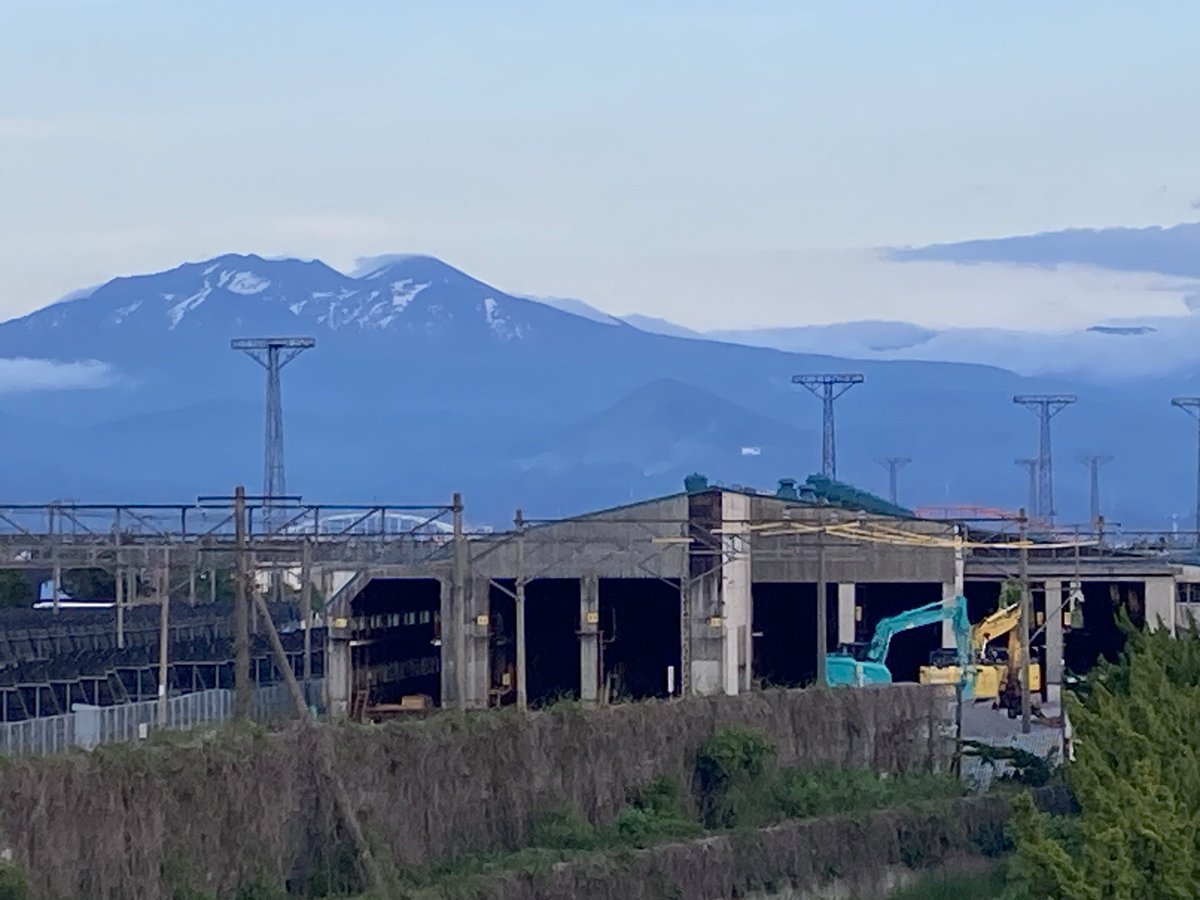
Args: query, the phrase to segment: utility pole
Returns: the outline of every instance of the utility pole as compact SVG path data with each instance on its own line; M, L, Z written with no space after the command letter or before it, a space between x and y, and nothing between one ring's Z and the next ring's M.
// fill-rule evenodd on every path
M1026 511L1022 509L1019 515L1019 532L1020 536L1019 555L1019 576L1021 592L1020 622L1021 664L1021 701L1022 733L1028 734L1031 730L1030 655L1031 650L1030 623L1032 607L1028 568L1028 522Z
M525 600L525 526L522 511L518 509L515 516L517 551L515 590L515 614L517 705L519 710L523 712L528 708L526 659Z
M899 506L898 474L900 470L912 462L912 458L904 457L883 457L875 459L877 463L888 470L889 478L889 499L893 506Z
M52 599L52 609L55 616L60 615L60 609L62 590L62 569L60 557L60 542L56 534L60 523L61 516L57 515L57 503L49 506L48 515L50 526L48 530L53 544Z
M315 339L308 337L262 338L236 339L231 341L231 349L245 353L261 365L267 371L263 488L264 507L263 511L265 531L271 532L275 526L273 507L278 500L286 495L281 387L281 369L303 352L315 346Z
M823 520L817 535L818 567L816 622L817 644L816 679L817 687L828 687L827 666L828 640L826 555L825 526Z
M1055 514L1053 491L1053 474L1051 439L1051 420L1067 407L1077 402L1077 396L1068 394L1052 394L1032 395L1014 395L1013 402L1030 410L1039 416L1040 425L1038 463L1038 503L1035 511L1038 518L1048 525L1053 525Z
M860 374L808 374L793 376L792 383L802 385L812 394L822 400L823 412L822 474L831 479L836 479L836 459L834 402L854 386L864 382L864 376Z
M239 485L235 490L234 508L235 526L235 602L234 606L235 658L235 718L246 722L250 717L251 705L249 630L249 615L247 591L246 542L246 503L245 488Z
M156 579L160 613L159 681L158 688L157 723L160 728L165 728L168 723L169 648L170 642L169 626L170 602L170 548L164 548L162 552L162 562Z
M1014 464L1027 470L1028 476L1028 496L1026 509L1029 515L1037 516L1038 488L1038 460L1034 458L1019 458L1014 460Z
M1177 397L1172 400L1173 405L1182 409L1197 420L1198 426L1200 426L1200 397ZM1198 428L1197 449L1198 460L1197 465L1196 519L1195 524L1196 532L1195 545L1200 548L1200 428Z
M468 632L466 625L466 606L468 559L468 549L464 528L464 512L461 493L455 492L452 496L453 566L451 596L457 630L452 648L455 662L457 703L460 709L468 708L477 698L467 696L468 684L473 695L476 690L474 664L471 673L467 672L466 659L467 641L475 642L474 631ZM472 646L472 657L474 657L474 646Z
M1078 461L1089 469L1090 479L1090 521L1097 534L1100 530L1100 525L1102 518L1100 487L1100 469L1114 459L1111 455L1095 454L1080 456Z
M312 676L312 611L313 607L311 592L312 568L312 539L305 536L302 548L301 577L300 597L303 633L303 678L306 701L310 681Z
M116 619L116 629L117 647L121 650L125 650L125 599L124 595L125 577L121 547L120 511L118 509L114 521L114 557L115 561L114 576L114 596Z

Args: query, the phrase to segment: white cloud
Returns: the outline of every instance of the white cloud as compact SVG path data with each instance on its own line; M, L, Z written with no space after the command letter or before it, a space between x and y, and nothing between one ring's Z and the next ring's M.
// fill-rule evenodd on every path
M523 293L563 293L579 297L601 309L656 315L699 330L836 323L860 320L900 320L932 327L990 327L1049 332L1082 328L1104 320L1133 316L1167 316L1187 314L1185 296L1196 289L1192 282L1150 274L1112 272L1077 266L1042 268L992 264L960 265L937 262L890 262L871 250L785 250L756 252L717 252L620 259L543 259L540 267L521 270L500 260L483 274L501 287Z
M0 393L12 393L38 391L93 389L111 386L116 380L116 374L108 364L94 360L66 363L45 359L19 358L0 358Z

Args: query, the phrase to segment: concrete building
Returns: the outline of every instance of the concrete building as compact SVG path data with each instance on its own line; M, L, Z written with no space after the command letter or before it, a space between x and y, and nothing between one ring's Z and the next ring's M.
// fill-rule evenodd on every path
M525 523L505 534L439 536L420 560L325 571L329 604L326 667L330 709L337 714L422 693L441 705L471 708L572 697L593 703L603 698L744 692L759 684L795 686L813 680L818 654L845 642L868 639L881 618L916 606L966 595L974 622L996 608L1002 583L1018 574L1013 536L978 534L957 523L915 519L878 503L816 496L784 481L775 495L709 485L697 477L685 492L566 520ZM1029 570L1037 618L1034 645L1044 649L1048 690L1055 695L1066 667L1087 668L1099 653L1114 654L1123 640L1115 622L1123 608L1133 621L1174 629L1178 614L1198 608L1187 585L1200 580L1200 569L1158 555L1052 545L1031 549ZM919 629L897 636L888 663L898 680L912 680L933 649L954 644L948 627ZM1085 599L1083 627L1064 625L1064 609L1076 583ZM818 597L823 585L826 633L818 637Z

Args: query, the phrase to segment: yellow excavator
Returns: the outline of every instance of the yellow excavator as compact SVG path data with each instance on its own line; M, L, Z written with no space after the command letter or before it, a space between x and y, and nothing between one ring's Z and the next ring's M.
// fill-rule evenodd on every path
M971 628L971 655L976 668L973 694L976 700L999 700L1009 685L1018 686L1021 669L1021 650L1017 627L1020 622L1020 603L1013 603L998 610L983 619ZM942 650L931 653L931 663L920 670L920 683L925 684L957 684L963 676L954 650ZM1030 661L1030 692L1041 692L1042 682L1040 665L1035 661ZM1007 649L999 650L990 647L991 642L1004 635L1008 636Z

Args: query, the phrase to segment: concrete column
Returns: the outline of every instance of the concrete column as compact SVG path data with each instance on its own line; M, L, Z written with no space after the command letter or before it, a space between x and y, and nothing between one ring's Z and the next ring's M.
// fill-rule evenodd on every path
M1173 575L1151 578L1145 580L1145 607L1146 629L1151 630L1162 628L1168 630L1171 634L1175 634L1175 616L1176 587Z
M598 700L602 673L600 668L599 593L599 579L597 575L592 574L583 576L580 582L579 650L580 656L580 700L586 704L595 704Z
M465 706L472 709L485 709L488 705L488 694L491 680L490 667L490 581L486 578L472 578L467 582L466 593L467 613L464 681L465 685Z
M1043 674L1043 680L1046 686L1046 695L1048 703L1057 704L1061 702L1061 690L1064 666L1064 638L1063 619L1065 612L1063 608L1065 598L1062 581L1046 581L1044 585L1046 618L1045 645L1045 670Z
M462 674L458 667L458 660L461 656L458 645L463 639L464 626L462 612L455 603L457 598L451 578L443 578L438 581L440 585L441 661L441 672L440 683L441 697L440 704L442 708L453 708L460 705L464 695Z
M344 719L349 715L351 687L351 654L349 641L327 637L325 659L325 689L328 714L331 719Z
M724 644L725 630L721 606L721 573L717 571L697 578L689 584L689 601L691 609L691 686L693 694L703 696L721 693L723 688L722 667L722 649Z
M750 641L751 607L751 567L748 526L749 512L749 498L744 494L722 493L723 536L722 541L722 563L720 587L724 624L722 639L722 685L725 695L737 695L743 686L749 688L752 667Z
M837 631L839 644L854 643L856 635L856 585L852 583L839 583L837 587Z
M949 620L944 620L941 624L942 640L941 645L943 649L955 649L957 645L953 622ZM954 604L961 592L959 585L954 582L943 583L942 596L943 605L950 606Z

